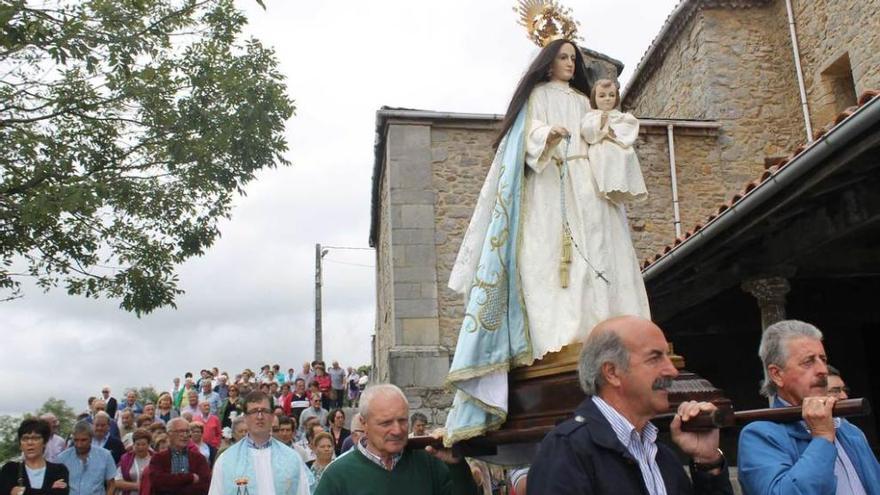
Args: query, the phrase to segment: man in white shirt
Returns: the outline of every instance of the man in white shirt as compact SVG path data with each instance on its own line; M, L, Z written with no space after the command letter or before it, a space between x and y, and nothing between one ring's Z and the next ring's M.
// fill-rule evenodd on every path
M209 491L209 495L236 495L247 490L250 495L308 495L314 490L315 484L314 477L297 453L270 436L274 417L271 410L268 397L260 391L250 392L245 399L245 415L249 433L245 438L229 447L218 459L214 467Z

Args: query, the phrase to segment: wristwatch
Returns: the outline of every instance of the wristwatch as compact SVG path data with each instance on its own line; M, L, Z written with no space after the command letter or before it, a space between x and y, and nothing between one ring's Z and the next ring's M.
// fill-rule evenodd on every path
M720 456L718 460L714 462L710 463L699 463L692 461L691 466L694 471L702 472L706 472L711 471L715 469L722 468L725 464L726 460L723 452L719 447L717 450Z

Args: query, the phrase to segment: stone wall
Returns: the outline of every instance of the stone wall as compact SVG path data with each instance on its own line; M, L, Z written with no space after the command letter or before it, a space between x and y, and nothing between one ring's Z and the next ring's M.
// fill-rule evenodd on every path
M389 197L390 191L388 173L383 173L380 184L380 217L378 242L376 248L376 298L377 302L374 349L374 373L373 380L386 383L389 379L388 353L393 344L393 271L391 245L391 221Z
M493 158L492 142L499 131L494 120L487 120L486 125L461 127L435 125L431 133L433 182L436 195L435 210L435 239L437 255L437 277L438 281L440 337L441 344L454 351L464 311L463 297L448 288L447 283L464 234L467 228L481 188Z
M784 2L772 2L768 5L737 9L717 8L699 8L687 22L676 39L671 42L662 61L631 94L625 95L624 107L638 116L645 118L708 119L721 123L718 135L718 159L711 161L682 159L678 167L682 205L682 232L690 229L763 171L766 160L785 155L805 140L800 110L794 65L791 56ZM686 155L692 147L682 142L682 154ZM693 150L702 157L709 150Z
M850 105L864 90L880 88L880 6L880 0L794 0L793 5L808 103L814 128L819 128L827 124L846 104L841 95L836 95L834 80L838 77L850 77L853 84ZM838 68L843 74L835 71L834 63L843 60L845 65Z
M649 195L646 200L628 205L627 211L634 245L638 258L642 261L656 253L675 239L674 217L667 129L665 125L642 125L637 146L637 153ZM679 202L683 234L693 224L701 220L697 212L704 211L724 200L724 186L712 179L719 166L719 157L716 132L711 129L702 129L674 127L673 140L675 153Z

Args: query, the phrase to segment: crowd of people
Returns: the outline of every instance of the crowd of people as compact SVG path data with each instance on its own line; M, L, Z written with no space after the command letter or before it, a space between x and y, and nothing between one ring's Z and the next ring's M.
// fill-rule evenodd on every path
M445 495L629 493L668 494L733 494L727 461L719 448L719 430L687 431L682 424L716 408L712 403L689 401L680 404L670 426L672 443L691 460L688 476L674 450L659 440L651 418L669 410L667 390L678 373L667 354L668 344L661 329L649 320L629 316L610 319L590 330L577 366L581 386L587 397L572 415L543 438L530 466L511 472L507 483L493 485L492 474L482 462L470 462L439 446L443 432L432 433L431 447L406 449L410 437L428 435L426 416L410 412L406 395L393 384L375 384L346 395L342 403L359 408L349 424L335 394L327 411L317 380L307 380L312 368L321 376L321 363L310 363L301 377L292 374L295 395L304 397L308 404L271 393L271 369L254 378L247 371L232 381L204 370L198 381L186 376L180 390L162 394L157 404L141 404L132 392L119 404L107 398L93 399L90 412L77 422L68 442L57 434L57 417L25 418L18 430L22 459L5 464L0 472L0 495L50 494L55 495L299 495L410 494ZM880 468L860 430L850 423L833 417L834 402L847 398L848 388L837 370L827 364L820 330L806 323L792 320L777 323L764 330L759 353L766 373L763 392L778 407L797 404L803 408L803 421L796 423L754 422L742 430L738 455L739 482L747 495L795 493L837 493L877 495L880 491ZM348 371L346 377L359 384L362 378ZM229 418L229 435L224 433L223 418ZM217 388L226 386L224 399ZM116 407L112 418L107 404Z

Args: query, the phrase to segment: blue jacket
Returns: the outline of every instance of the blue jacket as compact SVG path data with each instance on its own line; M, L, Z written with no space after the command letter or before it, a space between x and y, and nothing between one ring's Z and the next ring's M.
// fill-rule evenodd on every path
M765 421L759 421L747 425L742 431L739 438L739 478L744 495L832 495L836 494L837 480L833 472L838 451L834 444L822 438L812 438L802 421L794 423L777 423ZM844 420L836 431L836 440L840 442L853 464L867 495L880 495L880 467L870 448L864 435L857 427ZM772 407L779 407L783 405L775 399Z
M528 492L544 495L577 495L606 494L621 495L634 494L643 495L648 493L637 462L618 439L608 422L589 397L575 411L576 417L560 424L543 439L528 475ZM733 493L726 467L717 477L701 472L692 472L693 485L672 449L658 442L657 463L663 478L668 495L712 494L717 495Z

